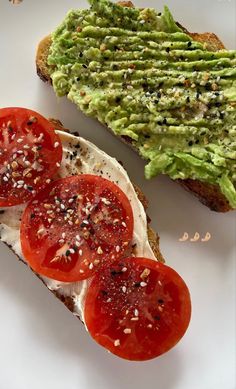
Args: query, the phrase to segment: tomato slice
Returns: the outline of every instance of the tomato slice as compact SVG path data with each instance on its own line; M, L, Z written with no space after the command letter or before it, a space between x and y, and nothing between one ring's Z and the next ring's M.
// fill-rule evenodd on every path
M38 194L28 205L23 215L21 225L21 244L24 257L35 271L50 278L66 282L82 280L90 277L105 264L110 263L121 257L128 248L133 235L133 217L132 210L129 200L119 187L110 181L94 175L78 175L57 180L48 185L46 189Z
M145 258L130 257L117 261L110 267L95 275L87 292L84 315L87 328L93 338L100 344L116 355L125 359L138 361L151 359L168 351L182 338L189 324L191 313L190 295L187 287L182 278L171 268L161 263Z
M55 133L54 128L46 118L31 110L23 108L4 108L0 110L0 207L7 207L27 202L34 197L36 193L47 185L52 177L59 168L62 157L62 146L59 136Z

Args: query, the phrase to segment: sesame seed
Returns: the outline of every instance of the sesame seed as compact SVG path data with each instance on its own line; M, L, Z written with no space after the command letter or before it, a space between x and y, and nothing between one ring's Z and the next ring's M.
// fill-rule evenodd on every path
M122 226L126 227L127 226L125 222L122 222Z
M101 200L105 205L109 205L112 203L110 201L105 198L101 198Z
M141 272L140 278L143 279L147 278L150 273L150 270L146 268L145 268L142 273Z
M132 332L130 328L125 328L123 332L126 334L130 334Z
M62 238L64 239L66 236L65 232L62 233Z
M45 232L45 228L43 227L41 228L37 231L37 233L38 235L43 234Z
M8 180L9 179L5 176L4 175L3 179L6 183Z
M58 161L56 164L57 167L60 167L60 163Z
M46 209L50 209L51 208L51 204L46 204L48 203L44 204L44 208Z
M123 267L122 270L122 272L126 272L127 271L127 267Z
M140 284L141 287L143 287L147 286L147 283L142 281Z
M114 346L116 347L120 346L120 340L118 339L117 338L114 342Z
M148 328L152 328L153 327L152 324L148 324L147 327Z
M89 269L92 270L94 266L93 267L93 263L90 263L89 265Z
M79 255L82 256L83 252L80 248L79 253Z
M127 289L126 286L122 286L122 292L125 293L126 293Z
M108 298L107 301L108 303L111 302L111 298Z
M120 246L116 246L116 252L118 253L120 250Z
M15 161L13 161L11 165L12 169L15 169L13 170L17 169L18 165L19 164Z
M22 185L23 186L24 185L24 181L23 180L19 180L17 183L19 184L17 185Z
M69 249L69 250L71 254L75 254L75 250L73 249Z
M63 211L65 209L65 205L63 204L60 205L60 206Z
M138 317L139 316L139 312L138 309L135 309L134 312L135 317Z
M79 271L80 273L84 273L84 270L80 269Z
M54 148L57 148L59 146L59 142L55 142L54 144Z
M80 235L76 235L76 239L79 240L80 240Z
M101 247L99 246L97 250L98 255L99 254L103 254L103 251Z
M140 319L137 317L133 317L132 316L131 321L138 321Z
M162 286L162 282L159 280L158 279L158 283L161 287Z

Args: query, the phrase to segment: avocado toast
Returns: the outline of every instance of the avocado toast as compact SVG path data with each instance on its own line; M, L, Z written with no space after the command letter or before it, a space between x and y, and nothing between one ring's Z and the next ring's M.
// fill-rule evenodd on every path
M194 194L212 210L223 212L236 208L236 195L235 186L236 174L235 129L236 71L235 67L236 55L234 51L226 51L218 38L213 34L192 34L175 22L167 7L161 15L150 9L135 9L130 2L117 5L105 0L91 0L91 10L70 11L64 21L55 32L40 43L36 60L38 74L45 81L51 82L58 96L66 95L86 114L96 118L108 127L112 132L134 148L148 163L145 169L146 178L150 178L161 172L168 175Z

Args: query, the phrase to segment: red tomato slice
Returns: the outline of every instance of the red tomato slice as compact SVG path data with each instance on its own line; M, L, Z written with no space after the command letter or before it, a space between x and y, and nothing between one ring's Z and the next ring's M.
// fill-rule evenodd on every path
M49 121L37 113L28 109L22 108L4 108L0 110L0 207L7 207L27 202L33 198L37 192L47 185L60 166L62 155L62 146L59 136L55 133L54 128Z
M112 182L95 175L79 175L58 180L48 185L46 189L38 194L34 200L29 203L22 217L21 230L21 243L24 257L35 271L50 278L66 282L76 281L90 277L106 263L110 263L121 257L128 248L133 235L133 217L131 205L125 194Z
M191 313L190 295L187 287L182 278L171 268L159 262L144 258L131 257L123 259L112 264L112 266L95 275L88 290L85 302L85 323L92 337L101 345L116 355L125 359L138 361L151 359L168 351L182 338L189 324Z

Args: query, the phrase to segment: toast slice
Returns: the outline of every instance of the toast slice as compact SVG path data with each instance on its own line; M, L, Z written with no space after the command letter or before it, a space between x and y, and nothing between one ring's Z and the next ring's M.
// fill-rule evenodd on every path
M147 234L150 246L157 260L161 262L165 262L164 261L163 257L160 251L159 242L159 237L150 226L150 219L147 215ZM72 297L64 294L55 290L50 289L43 279L40 274L36 273L31 269L35 274L44 284L48 289L51 292L73 313L75 312L75 308L74 301ZM0 241L3 241L11 250L15 254L16 254L18 258L22 263L26 264L19 255L17 255L17 250L16 250L5 241L2 237L2 229L4 222L4 209L0 211ZM139 188L139 187L132 183L136 193L139 199L142 204L146 213L148 205L148 202L143 192ZM58 120L52 119L48 119L52 123L56 130L64 131L65 132L70 132L64 128L62 124ZM81 319L77 314L76 316Z
M182 180L176 180L182 187L196 196L200 201L202 203L212 210L218 212L226 212L232 210L231 206L226 198L222 193L218 185L214 185L197 180L189 179ZM50 35L46 37L39 43L36 56L36 67L38 76L45 82L51 83L49 67L47 61L49 51L51 43L51 38ZM177 23L180 28L186 33L190 35L196 41L204 42L209 50L216 51L225 48L223 44L215 34L211 33L203 33L201 34L188 32L184 27ZM121 136L122 139L126 144L134 146L132 140L126 136ZM117 4L128 7L133 7L132 2L121 1ZM138 151L133 147L136 152Z

